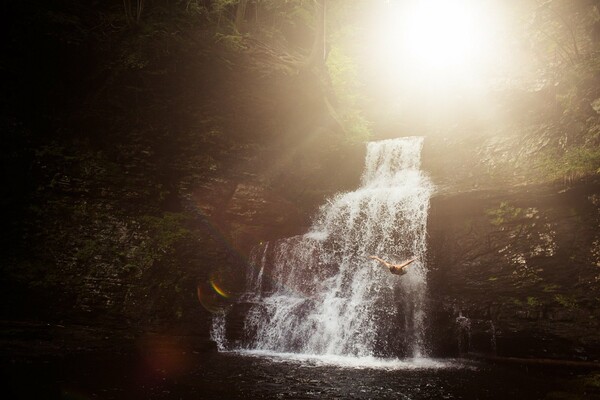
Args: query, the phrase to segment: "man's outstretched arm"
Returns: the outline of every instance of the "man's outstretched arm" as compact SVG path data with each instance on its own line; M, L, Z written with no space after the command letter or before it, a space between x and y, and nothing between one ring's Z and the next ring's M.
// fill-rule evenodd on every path
M372 255L369 258L373 259L381 263L387 267L390 268L391 266L391 264L380 258L376 256Z
M401 269L407 266L416 260L416 258L411 258L413 259L410 259L401 264L400 264L395 267Z

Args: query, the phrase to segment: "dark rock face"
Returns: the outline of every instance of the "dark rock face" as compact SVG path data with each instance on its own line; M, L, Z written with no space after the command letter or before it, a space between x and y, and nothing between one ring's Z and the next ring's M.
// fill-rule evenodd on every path
M429 222L429 286L431 302L430 322L432 350L436 354L457 354L463 352L479 352L508 356L562 358L596 360L600 359L600 337L598 333L600 297L599 211L600 203L600 186L597 181L584 183L569 189L549 186L505 191L472 192L437 197L432 200Z
M252 247L261 242L296 234L306 222L306 218L296 204L288 200L277 193L260 184L242 181L238 183L221 179L216 179L207 183L193 194L194 203L215 228L218 229L230 239L233 246L244 255L248 256Z
M354 182L361 166L347 168L357 157L347 157L348 151L361 152L362 145L347 151L324 106L321 81L315 76L292 76L284 71L260 70L252 56L216 42L208 22L197 21L182 30L178 20L157 36L138 35L138 30L93 34L104 14L93 6L82 22L81 37L74 41L54 18L44 24L44 17L84 12L88 7L67 7L73 2L34 2L9 6L11 38L7 42L8 89L0 95L3 106L0 117L3 134L4 193L0 213L4 229L0 252L4 260L0 285L3 295L0 316L7 326L24 322L36 331L47 326L86 326L103 332L112 330L116 336L140 337L149 332L178 336L193 335L207 339L213 307L230 301L242 288L249 250L259 242L297 234L309 223L310 215L325 196ZM42 74L35 70L46 54L49 61ZM128 55L144 58L130 65ZM41 17L38 23L30 24L32 14ZM76 15L58 20L80 21ZM215 293L217 286L228 298Z

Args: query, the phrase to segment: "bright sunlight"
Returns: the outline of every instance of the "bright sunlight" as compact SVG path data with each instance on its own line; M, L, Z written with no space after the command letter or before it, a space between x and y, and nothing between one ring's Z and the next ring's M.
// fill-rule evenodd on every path
M415 63L427 68L464 67L472 62L477 52L484 50L481 46L483 39L481 26L477 25L482 18L474 7L468 7L467 2L454 3L441 0L429 0L416 3L410 13L410 18L404 31L403 44Z
M373 42L377 44L371 49L380 66L391 68L393 73L402 72L408 80L416 76L426 79L434 79L442 77L471 78L482 73L492 62L492 56L498 54L500 38L498 34L500 19L497 11L491 5L495 2L466 0L423 0L419 1L399 2L390 1L386 4L384 15L380 15L374 23Z

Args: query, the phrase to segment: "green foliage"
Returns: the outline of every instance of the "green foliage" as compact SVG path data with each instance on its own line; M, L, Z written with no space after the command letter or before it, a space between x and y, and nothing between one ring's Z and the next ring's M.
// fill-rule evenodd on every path
M243 37L238 34L225 34L217 33L215 36L217 43L219 43L227 49L231 51L238 52L246 49L246 45L244 44Z
M343 118L347 131L348 135L348 139L352 142L363 142L368 140L372 135L371 122L367 120L364 116L358 109L355 109L350 112L346 113Z
M195 17L206 17L209 13L209 9L207 9L202 0L185 0L185 11L191 15Z
M154 250L162 254L167 254L172 253L175 249L177 244L189 237L191 233L189 229L185 227L185 223L188 217L184 214L167 212L160 216L145 216L141 218L142 223L148 230Z
M360 89L360 84L357 78L357 71L352 59L345 54L342 49L338 47L333 47L329 54L327 61L327 66L331 81L337 97L341 101L350 106L356 105L358 98L358 89Z
M307 8L308 2L304 2L304 4L301 3L300 5L296 7L287 15L290 20L295 25L300 25L300 24L308 26L314 25L314 17L312 9Z
M600 389L600 373L596 372L597 373L591 373L584 378L584 385L587 387L592 388L597 390Z
M339 105L339 111L344 127L348 134L348 138L352 141L363 141L368 140L372 133L370 124L360 110L361 104L359 95L361 86L355 65L352 59L345 54L341 48L337 47L333 47L327 59L327 67L331 80L332 85Z
M554 96L554 107L549 108L548 118L554 119L555 123L549 125L553 128L540 133L551 139L537 155L536 160L540 180L562 180L568 183L576 179L600 173L600 120L593 105L599 96L598 88L600 84L600 42L597 37L599 14L598 5L593 2L577 0L547 0L542 2L536 2L531 11L529 23L525 32L529 39L538 62L539 76L543 76L548 88L548 93Z
M217 13L221 13L225 11L229 8L238 3L239 3L239 0L213 0L212 2L211 0L211 5L212 11Z
M557 294L554 296L554 300L558 303L564 307L572 310L575 309L579 308L578 304L574 297L572 296L565 295L561 294Z
M487 215L493 225L499 226L506 223L511 222L523 216L523 209L514 207L507 202L501 202L499 207L495 209L487 209L486 212Z
M598 9L594 2L566 0L547 0L540 2L536 2L528 26L528 32L531 43L535 48L542 64L555 66L562 66L575 65L585 60L587 54L594 52L598 46L593 37L594 33L594 27L597 22Z
M141 49L137 48L138 49L133 49L129 51L124 51L121 58L120 62L126 69L135 70L142 69L148 65L149 61L147 57L143 53Z
M552 180L564 180L569 181L577 178L581 178L587 176L600 174L600 148L592 148L585 146L571 147L566 151L561 151L553 150L548 152L542 159L541 165L545 175Z
M591 149L591 148L580 147L572 149L565 154L563 171L568 175L578 175L582 176L590 174L600 174L600 148Z
M595 54L584 62L563 69L557 79L556 98L557 102L561 107L563 111L563 115L573 117L582 120L594 115L591 103L596 99L598 94L595 90L598 84L597 77L600 72L600 56Z
M517 298L511 298L509 299L512 304L520 308L532 309L536 309L540 308L544 304L542 300L536 297L532 296L528 296L524 301Z
M532 308L536 308L542 305L541 301L536 298L537 297L530 296L528 297L527 298L527 305Z
M561 288L561 286L559 285L554 284L550 284L548 285L544 285L543 288L543 292L550 293L554 292Z

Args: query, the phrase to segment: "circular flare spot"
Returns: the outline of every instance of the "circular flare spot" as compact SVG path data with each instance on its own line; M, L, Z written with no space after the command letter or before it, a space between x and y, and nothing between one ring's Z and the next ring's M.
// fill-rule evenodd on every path
M204 283L199 283L197 287L197 296L200 303L206 310L212 313L218 313L222 311L227 305L223 297L215 292L215 290L210 286Z
M215 271L210 275L209 282L210 286L215 293L224 298L227 299L231 298L236 291L236 289L239 285L237 281L234 276L234 272L224 268L222 268Z

